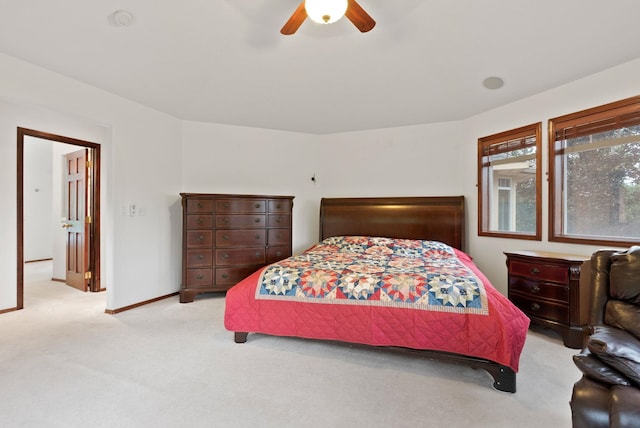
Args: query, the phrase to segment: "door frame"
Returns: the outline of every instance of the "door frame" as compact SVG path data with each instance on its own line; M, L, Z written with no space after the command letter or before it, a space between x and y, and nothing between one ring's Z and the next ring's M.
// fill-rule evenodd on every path
M16 310L24 309L24 141L26 136L88 148L92 156L92 167L89 172L90 189L87 202L91 206L87 215L91 216L91 222L89 226L90 239L88 268L92 273L89 283L89 291L102 291L100 284L100 186L100 155L101 148L100 144L40 131L18 127L17 132L17 255L17 295Z

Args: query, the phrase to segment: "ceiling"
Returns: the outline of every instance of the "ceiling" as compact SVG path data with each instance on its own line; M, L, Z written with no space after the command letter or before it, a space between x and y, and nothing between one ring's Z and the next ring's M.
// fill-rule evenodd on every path
M375 29L361 34L346 18L332 25L318 25L307 19L293 36L282 36L279 31L301 0L99 0L0 0L0 51L182 119L317 134L323 134L460 120L576 79L640 57L640 1L636 0L457 0L357 0L377 22ZM133 13L132 25L120 28L110 24L109 15L120 9ZM506 84L499 90L488 90L481 83L489 76L500 76Z

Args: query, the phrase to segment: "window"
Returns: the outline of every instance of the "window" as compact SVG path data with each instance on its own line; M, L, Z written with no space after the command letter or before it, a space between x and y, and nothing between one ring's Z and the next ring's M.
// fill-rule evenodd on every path
M550 185L549 198L550 223L549 240L554 241L590 244L623 245L640 242L640 96L616 102L549 120Z
M478 139L478 235L483 236L490 236L537 240L541 240L541 206L540 202L541 176L539 170L541 152L540 145L541 122L509 131Z

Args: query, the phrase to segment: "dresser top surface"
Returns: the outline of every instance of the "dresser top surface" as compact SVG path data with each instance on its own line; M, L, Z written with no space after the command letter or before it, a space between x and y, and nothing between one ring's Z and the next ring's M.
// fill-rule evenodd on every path
M180 196L184 198L186 197L191 198L217 198L221 199L230 198L237 198L239 199L248 198L255 199L253 198L262 199L294 199L294 196L272 195L259 195L237 194L221 194L199 193L180 193Z
M520 251L504 252L505 255L510 256L520 256L533 258L546 259L554 259L571 261L582 262L590 259L591 255L580 255L563 253L543 251L527 250L522 250Z

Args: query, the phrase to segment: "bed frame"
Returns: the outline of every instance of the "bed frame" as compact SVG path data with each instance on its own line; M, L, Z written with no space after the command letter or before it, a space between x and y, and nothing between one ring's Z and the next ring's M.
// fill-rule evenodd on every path
M350 235L358 235L388 237L410 239L437 240L464 251L465 221L464 196L443 196L441 197L401 197L379 198L322 198L320 209L320 240L335 236ZM433 359L468 365L473 368L486 370L494 379L494 387L501 391L516 392L516 374L511 368L489 360L439 351L407 349ZM235 332L235 341L240 344L246 341L247 333Z

